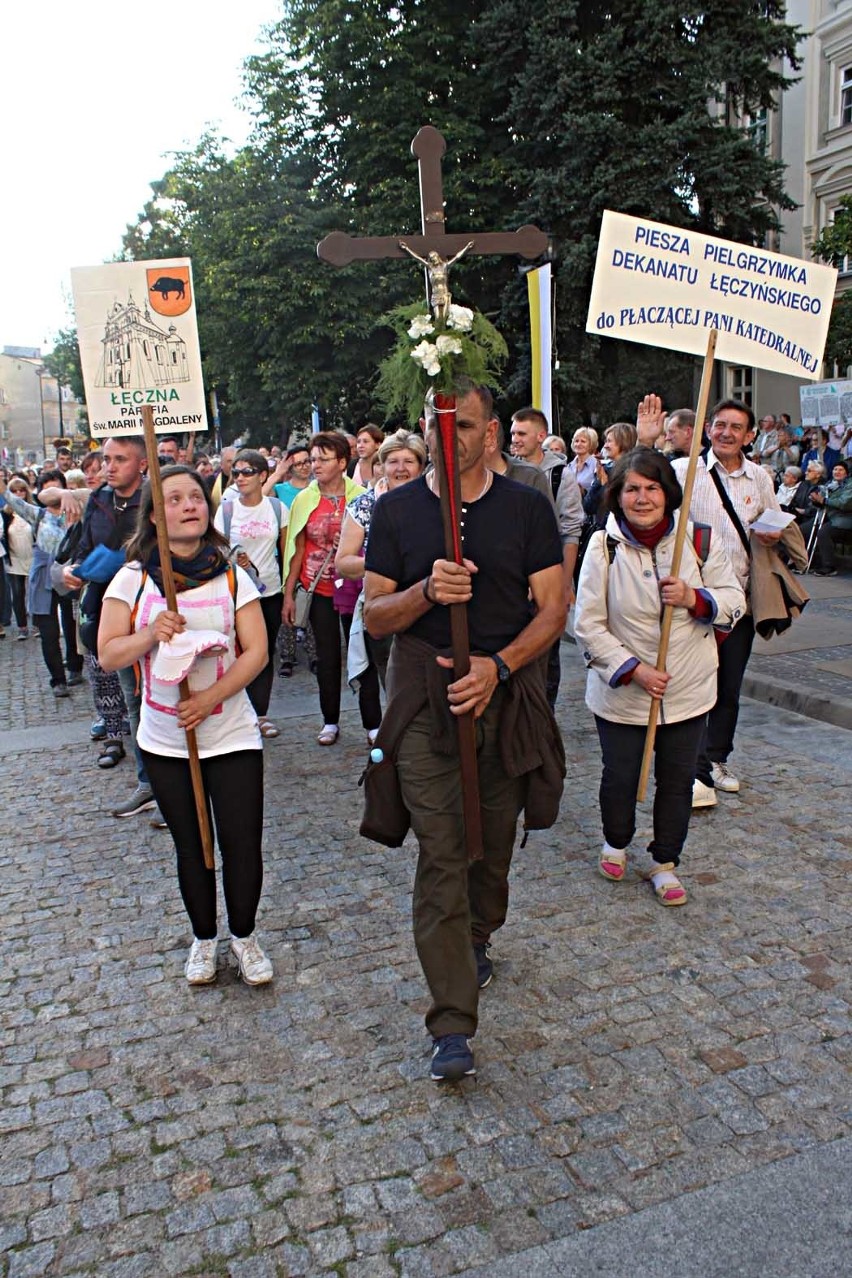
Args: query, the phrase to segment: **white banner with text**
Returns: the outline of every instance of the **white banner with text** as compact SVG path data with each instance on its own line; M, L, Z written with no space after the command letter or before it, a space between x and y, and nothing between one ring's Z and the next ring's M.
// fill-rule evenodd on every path
M716 359L815 380L819 375L838 274L834 268L607 210L603 217L586 329L590 333L701 355L706 354L708 329L719 330Z

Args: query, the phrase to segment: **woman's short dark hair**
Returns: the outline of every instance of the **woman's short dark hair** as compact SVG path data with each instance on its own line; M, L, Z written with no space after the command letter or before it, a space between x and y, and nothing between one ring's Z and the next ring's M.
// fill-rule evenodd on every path
M151 518L154 507L153 489L149 482L142 486L135 532L125 544L127 560L140 563L144 566L148 563L157 544L156 528ZM207 529L201 539L204 545L211 546L223 552L223 558L227 557L229 546L227 539L214 527L215 510L210 493L200 476L190 467L183 464L175 464L162 467L161 482L180 475L187 475L194 481L203 495L208 509L209 519Z
M242 448L237 453L232 464L235 466L241 462L248 463L258 474L264 474L268 472L268 465L267 460L262 454L255 450L247 448Z
M619 501L629 472L634 472L645 478L660 484L665 496L665 514L670 515L682 504L682 490L671 464L666 456L648 447L638 447L617 460L609 476L606 498L609 511L617 514L621 509Z
M288 459L302 452L310 454L310 444L307 440L290 445L287 449L285 454L285 458Z
M347 438L335 431L315 433L311 438L309 446L309 454L316 448L322 452L333 452L339 460L350 460L350 447Z
M38 475L36 489L37 495L44 487L56 485L63 488L67 488L67 482L65 474L59 469L41 470Z

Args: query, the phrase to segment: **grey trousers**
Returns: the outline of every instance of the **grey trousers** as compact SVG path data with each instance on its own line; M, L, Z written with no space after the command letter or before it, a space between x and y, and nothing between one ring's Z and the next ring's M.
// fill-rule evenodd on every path
M437 755L430 746L431 719L426 709L409 724L399 748L398 767L402 792L420 848L412 904L415 944L433 1001L425 1020L433 1037L456 1032L472 1036L477 1029L479 993L472 944L484 942L505 922L508 905L508 879L522 797L522 781L510 779L502 766L498 745L498 726L504 691L498 688L477 727L480 792L484 839L484 859L469 864L464 842L461 780L457 755Z

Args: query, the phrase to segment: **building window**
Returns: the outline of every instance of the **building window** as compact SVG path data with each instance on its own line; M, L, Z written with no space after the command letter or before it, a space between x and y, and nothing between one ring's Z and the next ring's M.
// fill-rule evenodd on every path
M846 277L852 275L852 257L846 255L836 263L839 276ZM838 210L834 210L830 216L830 222L834 223ZM852 73L852 67L849 72Z
M751 367L735 366L729 366L727 370L728 386L728 397L736 399L750 407L752 406L753 394L753 371Z
M840 123L842 127L852 124L852 65L841 69L840 88Z
M146 358L150 358L150 351L148 341L145 339L143 339L143 351Z
M768 113L766 108L762 108L757 114L751 117L747 128L755 149L762 154L766 154L768 142ZM852 81L849 86L852 88Z

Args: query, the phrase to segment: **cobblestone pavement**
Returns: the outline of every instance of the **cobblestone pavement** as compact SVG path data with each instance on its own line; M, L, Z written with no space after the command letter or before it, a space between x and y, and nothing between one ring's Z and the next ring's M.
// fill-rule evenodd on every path
M509 921L494 944L495 980L483 994L476 1078L441 1089L429 1081L424 990L408 927L413 850L383 850L360 839L357 779L365 752L356 715L347 710L340 747L319 749L313 691L304 673L275 691L281 737L266 743L266 877L259 927L277 971L272 986L251 990L240 983L222 941L218 984L193 991L181 977L189 933L176 888L169 835L151 830L145 816L117 823L106 813L134 784L130 763L100 774L85 738L90 707L85 693L60 709L40 701L43 680L37 646L6 642L0 653L0 864L3 928L0 938L0 1275L129 1278L169 1275L228 1275L239 1278L335 1273L351 1278L443 1275L480 1267L846 1136L852 1126L849 1092L850 807L851 733L752 702L745 705L734 763L747 780L740 793L695 816L683 868L690 905L666 912L638 880L611 885L597 875L599 763L576 650L566 644L560 709L570 768L560 823L516 853ZM56 726L55 742L14 729Z

